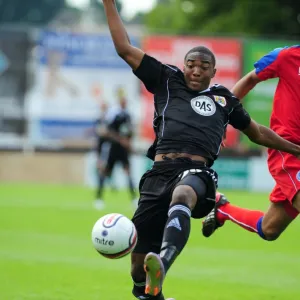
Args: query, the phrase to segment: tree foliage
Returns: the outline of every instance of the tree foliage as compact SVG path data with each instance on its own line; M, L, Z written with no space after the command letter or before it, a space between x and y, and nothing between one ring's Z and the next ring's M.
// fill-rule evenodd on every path
M0 23L22 23L43 24L49 22L56 15L59 10L63 8L66 4L64 0L26 0L22 1L16 0L0 0Z
M0 24L11 23L23 23L39 25L44 25L52 21L58 13L64 9L74 12L78 15L82 15L83 11L77 8L68 5L66 0L0 0ZM94 12L95 18L100 24L106 22L104 12L103 4L101 0L91 0L90 2L91 8ZM122 10L121 2L118 0L116 0L117 6L120 11Z
M150 31L179 34L182 33L191 34L228 35L247 35L264 36L269 35L271 36L300 37L300 1L290 0L197 0L163 0L150 12L145 16L146 24Z

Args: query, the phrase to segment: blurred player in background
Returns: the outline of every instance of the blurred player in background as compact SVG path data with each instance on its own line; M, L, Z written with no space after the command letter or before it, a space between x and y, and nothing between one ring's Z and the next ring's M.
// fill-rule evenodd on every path
M230 124L242 131L254 142L286 151L299 155L300 147L282 139L271 130L253 121L235 96L223 86L215 85L209 88L210 83L216 72L215 66L216 62L214 54L204 46L195 47L188 52L183 60L184 66L183 72L175 66L165 65L131 45L126 31L116 8L114 0L103 0L105 10L111 35L117 52L121 58L125 60L132 69L134 73L144 84L148 91L154 95L155 117L153 124L156 135L156 139L146 155L154 161L153 167L142 176L140 183L140 196L138 208L133 218L138 234L138 242L132 254L132 276L134 283L133 294L137 299L152 300L163 300L162 287L166 274L188 241L191 228L191 217L198 218L206 216L215 205L215 196L217 180L217 173L210 168L218 156L226 125Z
M103 209L105 205L102 197L105 180L111 177L114 167L117 163L121 163L124 171L127 177L128 187L133 205L136 207L137 205L136 195L132 178L129 158L130 158L133 129L131 118L127 108L127 101L125 97L123 89L117 89L118 107L111 107L106 114L104 125L99 132L100 140L100 151L98 151L101 155L99 161L99 183L97 193L97 198L95 202L95 207L98 209Z
M107 116L108 112L108 106L106 102L101 102L100 107L100 115L96 122L95 126L96 142L97 166L98 184L96 194L95 208L100 209L104 208L104 202L100 198L102 194L102 188L103 184L102 181L103 175L105 171L105 167L108 157L111 144L109 138L105 135L107 128L108 124L108 120Z
M276 150L268 149L268 165L270 173L275 180L276 184L270 196L271 203L269 208L266 213L241 208L230 204L223 194L218 194L216 208L207 217L203 224L203 234L208 237L219 227L223 225L225 221L229 220L237 224L250 232L255 232L262 238L269 241L276 240L287 227L298 215L300 211L300 160L290 154ZM275 93L270 123L271 128L279 135L292 142L300 145L300 45L290 47L278 48L263 57L254 65L255 69L240 80L233 88L233 92L238 98L242 99L253 88L260 82L273 78L280 78Z

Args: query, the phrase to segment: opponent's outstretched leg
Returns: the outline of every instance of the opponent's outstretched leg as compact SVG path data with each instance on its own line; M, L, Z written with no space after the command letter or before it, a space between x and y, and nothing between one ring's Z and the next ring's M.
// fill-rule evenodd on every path
M257 233L262 238L269 241L273 241L277 239L298 214L298 213L288 200L274 203L272 202L266 214L260 211L247 209L232 205L225 197L223 194L217 193L216 206L203 222L202 232L205 237L209 237L220 227L227 221L231 221L248 231ZM298 203L297 201L293 203Z

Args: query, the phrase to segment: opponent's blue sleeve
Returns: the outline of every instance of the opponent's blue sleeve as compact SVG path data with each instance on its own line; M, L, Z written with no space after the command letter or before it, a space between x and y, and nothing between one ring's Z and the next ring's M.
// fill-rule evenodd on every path
M278 63L279 57L283 50L287 49L289 47L285 47L281 48L277 48L273 50L266 55L264 56L254 64L256 75L262 80L267 80L267 79L279 77L278 68L279 64Z

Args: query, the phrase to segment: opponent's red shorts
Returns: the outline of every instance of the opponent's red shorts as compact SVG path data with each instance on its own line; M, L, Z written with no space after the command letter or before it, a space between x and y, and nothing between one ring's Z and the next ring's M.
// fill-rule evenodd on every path
M292 206L292 201L297 192L300 191L300 160L294 156L290 154L276 150L268 149L268 165L270 173L275 180L276 184L273 190L270 195L270 202L284 202L285 208L287 212L291 217L295 218L299 214L297 210Z

